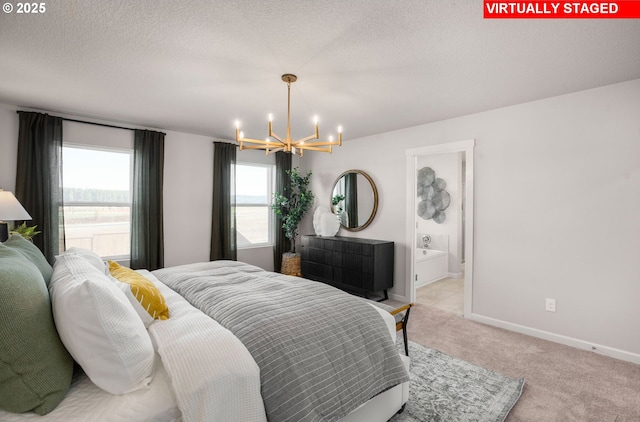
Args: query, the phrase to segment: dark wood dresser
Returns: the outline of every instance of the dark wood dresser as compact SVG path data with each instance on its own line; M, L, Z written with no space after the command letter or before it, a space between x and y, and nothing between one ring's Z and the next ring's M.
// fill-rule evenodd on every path
M312 235L302 235L301 265L303 277L313 280L324 282L344 290L363 294L367 297L376 292L384 292L384 299L388 298L387 289L393 287L394 263L394 242L368 239L344 237L323 237Z

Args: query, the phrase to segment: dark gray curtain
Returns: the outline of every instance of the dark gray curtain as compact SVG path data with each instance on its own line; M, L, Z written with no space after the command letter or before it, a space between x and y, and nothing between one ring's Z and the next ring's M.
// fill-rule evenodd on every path
M345 177L345 211L347 212L348 220L348 227L353 228L358 227L358 198L357 179L358 173L348 173Z
M164 146L165 133L143 130L134 130L133 189L131 215L131 268L153 270L164 267L163 205L163 180Z
M276 181L275 192L288 197L290 186L290 176L286 173L292 169L292 154L280 151L275 154L276 168ZM289 251L291 248L291 241L286 237L282 228L282 219L276 215L275 218L275 231L274 254L274 271L280 271L282 262L282 254Z
M33 218L27 225L36 225L41 233L33 238L33 242L43 253L49 262L53 265L55 257L64 249L64 230L62 176L62 119L47 114L19 111L19 129L15 196Z
M222 259L237 260L236 222L235 211L235 180L236 146L230 143L222 142L214 142L213 197L210 260Z

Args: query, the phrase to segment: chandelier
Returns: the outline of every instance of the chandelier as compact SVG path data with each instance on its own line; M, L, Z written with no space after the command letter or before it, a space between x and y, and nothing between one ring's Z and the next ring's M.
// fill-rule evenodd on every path
M291 109L290 90L291 84L297 80L296 76L292 74L283 74L281 79L287 83L288 97L286 136L284 139L273 132L272 128L273 114L268 114L268 136L265 140L257 139L245 138L243 133L240 129L240 123L236 119L236 141L239 145L239 150L249 150L254 149L266 151L266 156L270 153L281 151L292 153L302 156L305 150L317 151L331 153L334 145L342 146L342 127L338 126L338 138L336 142L331 135L327 141L315 140L313 139L319 139L318 117L314 118L315 134L296 140L291 139L290 132L290 123Z

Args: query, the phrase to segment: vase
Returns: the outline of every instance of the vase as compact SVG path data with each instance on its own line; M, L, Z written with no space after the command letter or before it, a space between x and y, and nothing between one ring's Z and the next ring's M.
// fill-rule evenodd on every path
M336 220L336 216L327 208L322 206L320 206L315 209L313 220L313 225L315 232L318 236L334 236L338 231L340 227L340 223L339 216Z

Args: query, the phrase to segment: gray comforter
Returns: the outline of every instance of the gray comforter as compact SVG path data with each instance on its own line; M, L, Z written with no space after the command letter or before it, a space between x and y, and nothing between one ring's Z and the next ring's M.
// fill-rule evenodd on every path
M234 261L215 261L206 263L186 265L153 271L156 277L235 334L247 348L260 368L262 395L269 422L336 421L376 395L409 379L407 373L382 319L376 310L363 301L339 290L321 283L264 271L257 267Z

